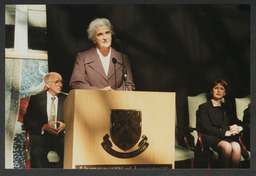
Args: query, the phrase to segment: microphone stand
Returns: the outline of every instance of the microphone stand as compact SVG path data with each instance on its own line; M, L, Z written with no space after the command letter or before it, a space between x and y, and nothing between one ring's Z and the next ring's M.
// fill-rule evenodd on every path
M116 78L116 65L117 61L116 58L112 58L112 61L114 65L115 79L115 90L117 90L117 88L116 81L117 83Z
M122 62L123 70L122 68L123 74L123 78L122 76L123 84L123 90L126 91L126 85L127 77L127 73L126 66L124 61L122 48L120 40L117 40L118 43L120 47L121 52Z
M126 86L127 76L127 72L123 57L123 55L121 52L122 56L122 60L123 70L123 90L126 91Z

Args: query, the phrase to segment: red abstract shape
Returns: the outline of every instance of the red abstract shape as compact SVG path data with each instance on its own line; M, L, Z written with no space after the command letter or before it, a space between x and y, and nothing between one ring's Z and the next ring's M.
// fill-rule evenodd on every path
M27 109L29 102L29 96L25 97L20 99L20 106L18 120L20 123L23 123L23 118L27 110Z

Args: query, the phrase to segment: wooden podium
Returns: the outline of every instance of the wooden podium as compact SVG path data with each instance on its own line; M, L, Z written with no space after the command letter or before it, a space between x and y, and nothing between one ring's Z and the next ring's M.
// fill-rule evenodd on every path
M175 100L175 93L157 92L121 91L78 90L71 90L64 104L64 118L66 125L65 136L64 159L64 168L67 169L122 168L174 168L175 153L175 117L176 113ZM119 158L108 153L102 146L103 138L106 134L110 134L111 122L110 124L111 109L133 110L137 110L141 112L141 134L140 139L137 144L127 151L123 151L113 143L113 142L110 136L109 139L112 143L112 149L118 153L130 153L136 150L138 151L138 144L141 140L142 136L146 136L148 145L145 151L136 156L125 158Z

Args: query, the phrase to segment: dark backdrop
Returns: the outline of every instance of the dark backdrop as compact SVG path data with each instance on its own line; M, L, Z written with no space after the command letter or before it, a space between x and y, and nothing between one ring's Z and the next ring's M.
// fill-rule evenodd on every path
M136 90L143 91L158 91L177 92L177 109L178 123L187 124L187 96L209 91L209 85L213 80L221 78L227 81L231 89L230 97L242 97L250 94L250 5L130 5L100 5L47 5L47 30L49 66L49 71L57 71L62 75L65 82L63 90L67 92L70 90L68 86L77 52L89 49L92 45L87 36L86 30L91 20L97 17L104 17L109 19L114 27L115 35L114 40L117 38L121 40L123 50L129 57L132 65L132 69ZM113 47L118 50L115 43L113 43Z

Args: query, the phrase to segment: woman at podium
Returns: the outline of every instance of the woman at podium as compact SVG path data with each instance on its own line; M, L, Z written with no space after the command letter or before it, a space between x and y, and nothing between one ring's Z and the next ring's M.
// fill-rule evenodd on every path
M113 28L109 20L105 18L95 18L89 25L87 31L89 40L90 40L96 45L89 50L78 53L75 61L72 75L70 81L70 87L73 89L83 89L106 90L135 90L135 86L133 82L130 63L127 55L124 54L117 51L111 47L112 41L112 36L114 33Z

